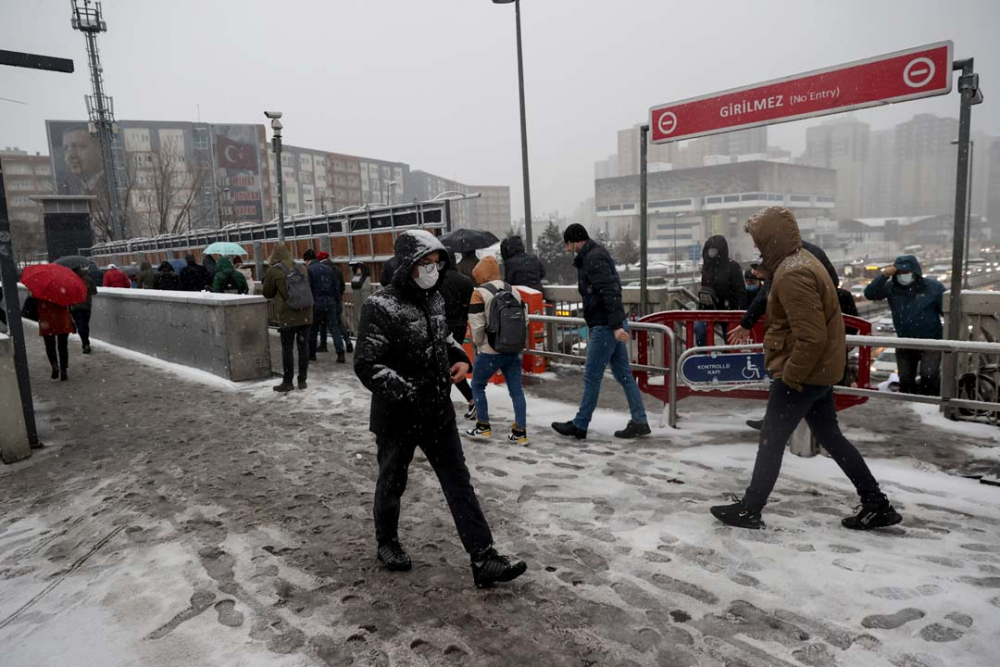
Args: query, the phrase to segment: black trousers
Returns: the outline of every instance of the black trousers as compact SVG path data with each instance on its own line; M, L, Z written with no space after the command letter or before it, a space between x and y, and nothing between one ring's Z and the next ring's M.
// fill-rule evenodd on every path
M456 385L458 389L467 402L473 402L473 397L472 390L469 381L466 379L462 379L464 380ZM467 326L463 326L459 327L452 327L451 332L453 337L460 345L464 342L467 328Z
M91 309L81 309L71 310L71 315L75 325L77 332L81 338L81 342L84 347L89 347L90 343L89 336L90 329L89 324L91 317Z
M397 538L401 501L408 479L408 468L417 446L421 448L438 478L465 550L472 554L492 545L493 539L488 523L482 512L472 484L456 426L452 424L438 431L424 432L419 435L391 436L376 436L379 474L375 492L374 511L376 538L379 543Z
M784 384L780 379L771 384L769 399L760 436L758 451L750 485L746 491L743 502L750 509L760 510L765 506L777 480L787 442L801 420L805 419L818 443L826 450L854 485L863 503L885 503L886 498L858 450L841 432L837 418L832 387L806 385L801 393Z
M298 379L300 383L306 380L308 368L308 342L310 330L310 324L294 327L288 327L279 329L282 347L283 383L288 384L292 383L295 369L293 348L297 348L298 358Z
M941 353L937 352L905 349L896 349L896 355L897 365L900 382L900 392L935 396L940 394ZM919 384L917 380L918 374L920 378Z
M68 367L68 334L60 334L56 335L47 335L43 337L47 357L53 367L65 371Z

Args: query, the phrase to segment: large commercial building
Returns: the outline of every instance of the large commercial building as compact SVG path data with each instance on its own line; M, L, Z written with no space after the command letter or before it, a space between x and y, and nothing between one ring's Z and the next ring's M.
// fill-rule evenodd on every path
M721 162L720 158L733 159L745 155L767 155L767 127L738 131L691 140L683 143L651 144L648 148L647 159L651 170L658 171L673 169L695 168ZM639 173L639 143L640 125L618 131L617 137L617 154L594 164L596 179L635 175Z
M763 207L776 205L787 206L803 221L828 217L835 205L836 173L830 169L758 160L687 169L675 169L648 174L649 253L651 261L700 257L701 246L708 237L718 234L727 236L733 259L746 260L754 256L751 241L743 231L743 224L750 215ZM614 238L628 231L636 239L639 231L639 178L634 175L596 181L596 210L605 230Z
M45 238L41 204L33 200L34 196L54 194L54 184L51 162L48 156L38 154L30 155L25 151L9 147L0 151L0 171L3 175L4 187L14 246L18 261L27 261L45 252Z

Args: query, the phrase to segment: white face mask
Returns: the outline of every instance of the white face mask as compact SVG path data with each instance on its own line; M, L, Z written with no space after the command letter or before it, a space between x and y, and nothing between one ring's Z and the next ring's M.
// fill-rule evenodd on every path
M915 275L911 273L906 274L897 274L897 280L900 285L907 286L911 284L915 280Z
M710 248L707 253L708 257L711 259L713 259L717 257L719 253L718 249L714 248Z
M426 290L431 289L437 284L439 276L439 270L437 264L431 264L424 266L417 266L418 274L415 282L419 288Z

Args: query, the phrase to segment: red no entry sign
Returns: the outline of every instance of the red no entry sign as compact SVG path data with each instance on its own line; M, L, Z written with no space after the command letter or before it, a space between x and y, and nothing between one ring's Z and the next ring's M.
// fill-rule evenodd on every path
M946 41L731 90L653 107L650 112L651 142L665 143L707 135L898 102L949 93L952 85L952 41Z

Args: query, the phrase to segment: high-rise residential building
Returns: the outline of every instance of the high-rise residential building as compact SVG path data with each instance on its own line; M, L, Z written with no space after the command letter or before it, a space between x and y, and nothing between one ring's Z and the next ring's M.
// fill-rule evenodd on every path
M869 142L870 128L867 123L848 117L835 119L807 129L806 134L806 149L799 162L806 165L834 169L837 173L837 206L833 214L839 218L858 218L864 214L867 180L866 170L869 160Z
M863 217L883 217L896 215L898 199L898 174L896 166L895 148L896 132L894 128L869 132L868 161L866 167L866 184L863 195Z
M54 191L54 182L50 157L39 154L30 155L25 151L10 147L0 151L0 173L2 173L8 213L17 261L27 261L45 253L45 236L41 204L31 198L40 195L51 195Z
M674 168L693 168L722 162L720 156L727 158L724 162L735 161L739 155L767 155L767 127L760 127L690 140L684 143L649 144L647 159L652 171L662 171ZM595 166L595 179L635 175L640 172L639 157L639 124L630 128L619 130L617 136L617 154L608 158L608 168L603 167L599 161ZM612 174L611 163L616 164L617 172ZM654 170L651 165L658 165Z
M895 131L895 157L898 176L898 195L896 215L930 215L954 213L956 169L956 148L950 143L958 137L958 119L940 117L930 114L918 114L909 121L899 124Z
M480 197L472 200L473 212L473 223L475 228L491 232L501 239L505 238L511 230L511 215L510 192L509 186L489 186L469 185L470 192L479 193Z

